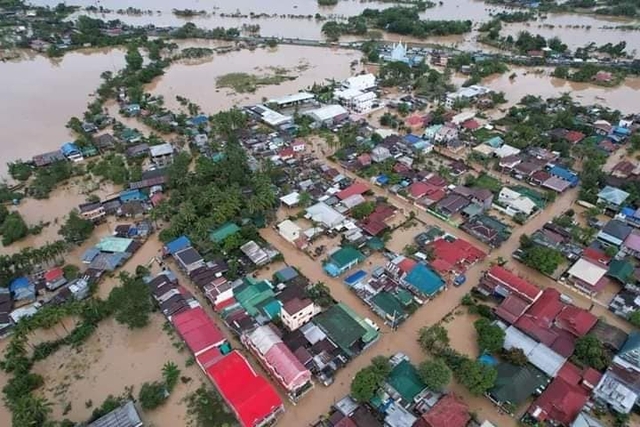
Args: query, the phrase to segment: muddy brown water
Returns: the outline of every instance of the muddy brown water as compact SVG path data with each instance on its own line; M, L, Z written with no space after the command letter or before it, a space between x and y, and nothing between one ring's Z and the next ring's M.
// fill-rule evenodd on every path
M0 177L6 174L6 162L18 159L30 159L33 155L54 150L73 139L69 130L64 126L73 115L81 117L87 104L92 100L90 94L94 92L100 83L100 74L105 71L115 72L124 66L124 55L120 49L91 49L86 51L69 53L60 59L52 60L40 55L31 56L21 60L0 63L0 73L2 80L0 87L0 109L4 112L0 116L0 127L3 131L0 147L2 151L0 158Z

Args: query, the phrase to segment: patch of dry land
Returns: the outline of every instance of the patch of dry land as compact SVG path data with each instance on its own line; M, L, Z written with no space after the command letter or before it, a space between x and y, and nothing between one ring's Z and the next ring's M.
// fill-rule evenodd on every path
M162 330L166 319L159 313L152 313L149 325L142 329L130 330L110 318L102 322L88 341L79 348L64 347L46 359L35 364L33 372L43 376L46 384L39 390L52 404L52 419L60 420L67 418L75 422L87 421L94 408L100 406L108 395L121 396L128 387L133 387L133 395L137 397L141 384L161 380L163 364L172 360L181 370L181 376L192 378L186 383L180 381L166 402L158 408L141 414L147 426L184 426L188 424L185 405L183 399L198 388L205 378L196 365L186 366L191 354L184 349L178 338Z

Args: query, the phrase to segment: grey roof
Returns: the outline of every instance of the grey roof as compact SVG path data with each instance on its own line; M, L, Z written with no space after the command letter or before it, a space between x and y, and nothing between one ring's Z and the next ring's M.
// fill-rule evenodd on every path
M630 226L627 225L623 222L615 219L608 222L603 228L601 232L609 235L620 240L624 240L628 237L632 230Z
M571 425L571 427L604 427L604 425L597 420L591 416L583 412L581 412L576 419Z
M598 194L598 198L607 201L607 202L618 206L623 204L625 200L629 197L629 193L618 188L610 186L605 186Z
M119 408L107 414L95 421L89 424L88 427L141 427L143 424L132 401L129 401Z

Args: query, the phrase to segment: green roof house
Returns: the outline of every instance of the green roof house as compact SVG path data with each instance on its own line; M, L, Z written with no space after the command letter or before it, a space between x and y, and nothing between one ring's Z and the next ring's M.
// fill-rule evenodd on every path
M223 242L227 238L241 230L235 223L229 222L223 225L217 229L210 232L209 236L212 241L219 244Z
M313 321L340 349L350 356L355 356L365 347L362 338L369 332L357 322L345 309L344 304L340 303L331 307L324 312L316 316Z
M607 275L615 279L624 285L628 282L630 277L634 274L634 265L627 260L621 260L613 259L610 263L608 268Z
M392 395L398 395L401 399L402 404L406 407L412 404L414 400L422 391L426 389L426 386L419 377L417 369L407 360L403 360L395 366L394 366L386 381L386 390Z
M497 378L494 387L489 390L489 395L491 399L501 405L506 405L511 406L515 409L529 398L534 395L537 390L544 386L549 382L549 378L541 371L531 365L520 366L516 366L509 363L501 363L496 367L497 373Z
M381 317L394 326L396 326L406 319L407 315L401 302L392 294L386 291L382 291L375 295L371 300L373 310Z
M234 296L237 302L246 310L248 314L254 317L260 313L260 308L263 307L263 304L267 304L270 299L274 297L274 293L271 284L265 280L257 282L245 279L245 284L241 285L234 289Z
M627 340L620 351L614 358L614 363L623 367L628 370L632 369L640 372L640 332L635 331L630 333Z
M366 258L361 252L354 248L349 246L346 246L341 248L329 256L328 262L325 264L324 269L330 276L337 277Z

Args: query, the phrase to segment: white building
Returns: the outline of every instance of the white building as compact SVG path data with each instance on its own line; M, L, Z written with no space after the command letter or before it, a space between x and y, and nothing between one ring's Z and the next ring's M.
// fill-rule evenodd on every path
M300 238L302 229L296 224L292 221L288 219L277 225L279 234L286 240L291 243L293 243Z
M263 105L259 104L247 109L259 117L263 122L269 125L274 127L283 125L293 123L293 117L284 115L273 110Z
M329 125L339 122L348 118L349 112L345 108L340 105L334 104L336 105L329 105L305 112L304 114L312 118L314 122L320 125L324 124Z
M377 95L373 92L365 92L355 89L347 89L335 92L334 97L340 101L344 105L348 108L358 113L365 113L371 110L377 99Z
M529 216L534 212L537 206L531 199L507 187L503 187L500 192L498 198L498 202L503 205L504 211L508 216L513 216L519 213Z
M447 126L442 126L436 133L433 140L437 143L446 143L453 140L458 138L460 132L455 128Z
M458 91L448 94L447 94L445 102L445 107L451 109L457 100L468 100L470 101L480 96L484 95L491 92L491 89L483 86L477 85L472 85L472 86L460 88Z
M280 197L280 201L288 207L290 208L295 206L299 203L300 195L297 191L294 191L284 196Z
M372 89L376 87L376 78L374 74L368 73L370 74L365 74L351 77L345 80L341 86L345 89L354 89L362 91L366 91Z
M372 149L371 156L372 161L377 163L381 163L388 159L392 156L389 149L383 146L379 145Z
M306 213L305 217L310 220L323 226L327 229L339 228L345 220L344 216L323 202L320 202L306 209Z
M288 107L293 105L297 105L310 102L315 99L315 95L311 93L307 92L300 92L288 95L280 98L270 99L267 104L275 104L281 107Z
M287 301L283 306L281 310L280 316L283 323L289 330L294 331L298 329L310 321L314 316L320 312L320 307L316 306L310 299L306 298L304 299L294 298L294 299Z
M173 156L174 152L173 147L170 143L159 144L161 145L150 146L150 156L153 163L159 168L163 168L168 166L173 163Z

